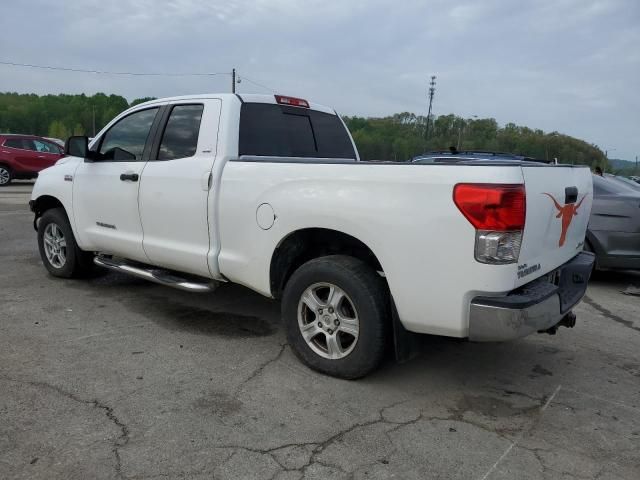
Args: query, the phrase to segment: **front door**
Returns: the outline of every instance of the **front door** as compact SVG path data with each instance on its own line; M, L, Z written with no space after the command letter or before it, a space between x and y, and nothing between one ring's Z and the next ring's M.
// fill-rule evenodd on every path
M74 215L80 243L85 250L94 250L144 262L148 261L142 245L143 234L138 207L139 182L150 147L151 131L160 107L155 107L135 111L118 120L91 146L95 153L95 160L85 160L75 171L73 193Z
M34 161L35 171L39 171L52 166L63 156L61 148L53 143L38 139L32 139L32 147L34 150L36 160Z
M210 277L207 256L210 246L210 218L213 214L209 208L212 203L210 197L210 176L216 153L218 128L221 106L220 99L205 99L192 103L175 103L167 106L142 176L140 187L140 216L144 233L144 250L152 264L203 276Z

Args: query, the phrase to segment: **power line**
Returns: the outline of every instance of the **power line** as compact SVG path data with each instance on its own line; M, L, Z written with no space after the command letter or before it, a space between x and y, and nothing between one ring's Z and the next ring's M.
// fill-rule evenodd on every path
M192 76L208 76L229 75L233 74L231 72L191 73L170 73L146 72L107 71L64 67L50 66L31 64L6 61L0 61L0 65L4 65L21 67L42 69L60 71L64 71L80 73L87 73L98 74L115 75L138 76L164 76L169 77Z
M276 94L276 90L255 81L243 75L241 78L233 68L233 72L195 72L191 73L187 72L179 73L145 72L112 71L88 69L43 65L16 62L0 60L0 65L28 68L79 73L101 74L108 75L131 76L181 77L188 76L209 77L223 75L228 75L232 77L233 90L235 90L236 78L238 84L242 79L258 87Z
M252 80L244 75L240 76L239 74L239 77L243 80L245 80L254 85L267 90L273 93L277 93L275 92L277 91L267 86L261 84Z

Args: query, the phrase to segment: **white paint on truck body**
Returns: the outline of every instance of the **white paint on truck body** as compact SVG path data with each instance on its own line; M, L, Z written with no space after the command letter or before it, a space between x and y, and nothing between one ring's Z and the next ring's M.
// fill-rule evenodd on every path
M307 228L324 228L353 236L369 247L379 260L404 327L415 332L462 337L468 336L469 303L477 295L501 295L548 272L577 255L584 237L591 204L591 179L589 169L551 166L488 165L396 164L357 161L345 162L323 159L260 159L239 156L239 127L242 102L275 103L274 96L217 94L155 100L121 113L94 138L93 145L120 119L134 111L173 104L200 103L204 105L196 156L167 162L151 161L127 166L139 170L140 182L130 184L115 178L126 165L115 163L103 166L72 157L40 173L31 199L47 194L60 199L69 216L79 245L84 250L105 252L176 270L240 284L271 297L270 265L275 249L292 233ZM475 230L452 201L453 188L457 183L524 184L526 191L526 220L519 262L505 265L482 264L474 259ZM567 186L576 186L586 198L572 222L564 247L557 246L561 223L555 216L557 207L543 193L561 196ZM118 225L126 218L140 220L140 239L95 226L96 212ZM269 203L276 217L269 229L261 228L255 218L258 206ZM95 176L84 185L62 181L65 174ZM522 263L540 264L540 268L521 278L517 275ZM335 115L332 109L311 103L311 109ZM95 170L106 169L113 178L100 177Z

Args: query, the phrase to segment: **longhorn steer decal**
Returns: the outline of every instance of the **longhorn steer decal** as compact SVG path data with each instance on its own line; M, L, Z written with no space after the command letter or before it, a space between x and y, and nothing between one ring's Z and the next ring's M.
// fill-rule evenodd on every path
M574 216L577 216L579 207L586 197L586 195L577 203L572 203L561 205L551 194L544 192L543 195L546 195L553 200L555 206L558 211L556 218L561 218L561 234L559 240L558 246L562 247L565 242L567 233Z

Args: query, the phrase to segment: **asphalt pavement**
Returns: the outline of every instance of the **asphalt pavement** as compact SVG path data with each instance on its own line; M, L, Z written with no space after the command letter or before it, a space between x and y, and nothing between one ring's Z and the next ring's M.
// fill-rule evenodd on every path
M25 182L0 189L0 479L8 479L406 479L640 479L640 297L622 293L640 285L640 274L624 273L599 275L590 285L586 299L575 309L579 319L575 329L560 329L556 336L538 335L503 344L475 344L452 339L426 337L420 356L402 365L389 361L375 374L356 382L339 380L314 373L299 363L288 347L279 318L279 305L239 286L225 286L208 295L177 291L111 272L89 280L64 281L49 276L40 262L28 202L31 183Z

